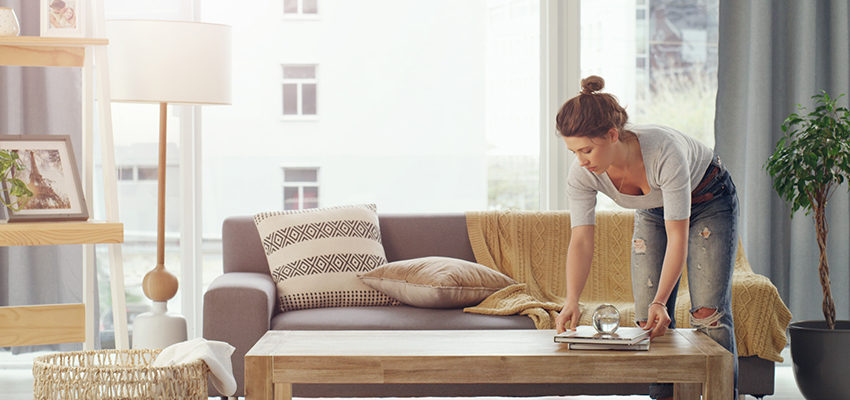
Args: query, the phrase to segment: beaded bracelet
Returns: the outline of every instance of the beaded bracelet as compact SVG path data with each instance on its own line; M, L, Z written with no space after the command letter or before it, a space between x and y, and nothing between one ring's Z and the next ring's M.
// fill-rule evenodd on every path
M650 306L654 304L655 304L662 306L667 312L667 308L666 305L658 301L654 301L650 303Z

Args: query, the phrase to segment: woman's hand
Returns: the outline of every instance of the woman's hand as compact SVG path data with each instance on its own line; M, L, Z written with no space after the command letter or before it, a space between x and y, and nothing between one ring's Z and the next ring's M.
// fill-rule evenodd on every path
M668 314L666 306L665 306L658 302L654 302L649 305L648 314L648 319L643 329L652 331L650 334L650 341L656 337L663 336L667 330L671 319Z
M578 303L574 303L566 302L555 321L557 333L562 333L568 328L571 330L575 330L581 314Z

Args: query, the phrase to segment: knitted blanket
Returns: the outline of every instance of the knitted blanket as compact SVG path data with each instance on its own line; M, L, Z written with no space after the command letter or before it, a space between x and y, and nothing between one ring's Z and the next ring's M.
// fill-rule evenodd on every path
M563 304L566 292L566 257L571 232L568 212L541 212L495 211L491 212L466 212L469 239L477 262L501 272L520 282L496 292L474 307L465 308L465 312L495 315L528 315L539 329L553 329L555 319ZM780 352L786 344L785 332L791 318L791 313L782 301L775 286L763 275L754 274L739 244L733 276L733 315L738 356L755 356L781 363ZM621 326L634 326L634 309L630 269L631 242L634 222L634 212L597 212L594 255L588 280L580 298L581 325L590 325L592 310L604 303L616 305L621 315ZM675 314L677 327L690 328L690 302L686 270L679 285Z

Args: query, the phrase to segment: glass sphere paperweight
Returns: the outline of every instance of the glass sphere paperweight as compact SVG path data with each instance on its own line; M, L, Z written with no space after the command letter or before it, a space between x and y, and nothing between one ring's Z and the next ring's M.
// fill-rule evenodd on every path
M593 326L597 332L610 334L615 332L618 329L620 317L619 312L615 306L608 304L603 304L596 308L592 316Z

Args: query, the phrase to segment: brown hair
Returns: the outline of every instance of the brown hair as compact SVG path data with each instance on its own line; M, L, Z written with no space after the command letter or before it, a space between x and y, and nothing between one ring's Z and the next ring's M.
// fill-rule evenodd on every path
M567 101L561 108L556 117L556 126L559 134L565 137L589 137L594 138L603 136L612 128L617 128L622 134L628 117L624 108L620 106L616 97L607 93L596 93L604 87L604 79L594 74L581 80L582 91L576 96Z

